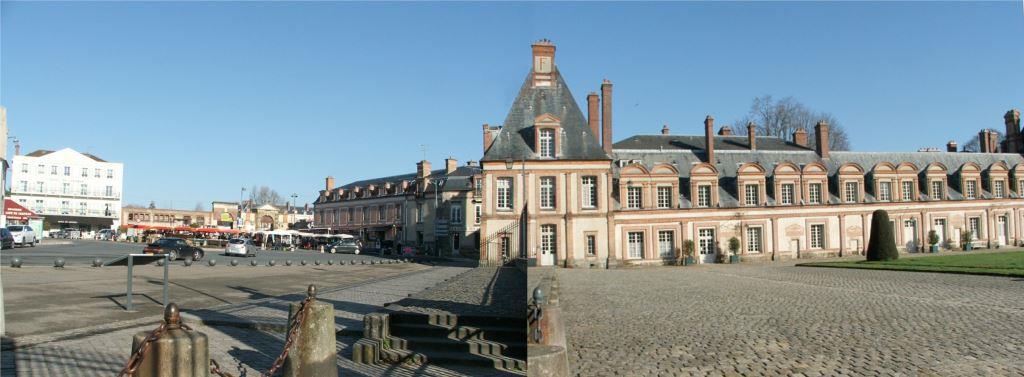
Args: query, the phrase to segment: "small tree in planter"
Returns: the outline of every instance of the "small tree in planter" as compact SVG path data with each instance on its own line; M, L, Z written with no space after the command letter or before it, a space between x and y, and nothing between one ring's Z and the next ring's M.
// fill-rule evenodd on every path
M740 240L736 237L731 237L728 242L728 247L731 253L730 258L730 263L739 263L739 257L738 253L740 248Z
M960 236L960 241L961 247L963 251L970 251L972 248L973 235L973 231L969 230L965 230L967 231L962 232Z
M893 231L887 212L884 210L875 210L872 215L870 239L869 240L866 255L868 261L885 261L898 259L898 251L896 247Z
M928 241L930 245L930 250L933 254L938 252L938 244L940 241L939 237L936 231L935 230L931 230L928 234Z
M682 244L683 265L691 265L696 263L693 258L694 248L694 242L691 240L685 240Z

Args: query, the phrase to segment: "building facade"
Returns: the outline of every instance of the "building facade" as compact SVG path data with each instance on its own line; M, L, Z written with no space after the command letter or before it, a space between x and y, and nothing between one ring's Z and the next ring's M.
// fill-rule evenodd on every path
M86 232L115 228L120 226L123 183L123 164L114 162L109 162L90 154L81 153L69 148L55 151L38 150L25 155L17 155L12 158L11 198L21 205L44 217L45 229L74 228Z
M132 206L126 206L121 210L122 216L121 223L126 226L161 227L171 228L178 227L190 227L194 228L207 227L215 227L217 224L209 211L195 211L172 209L151 208Z

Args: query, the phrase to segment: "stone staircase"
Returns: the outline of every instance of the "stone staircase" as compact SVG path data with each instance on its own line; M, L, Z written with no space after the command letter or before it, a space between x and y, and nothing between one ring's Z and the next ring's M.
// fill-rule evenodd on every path
M412 365L458 366L492 368L516 374L525 374L526 364L525 319L478 316L461 316L453 314L427 314L407 312L392 312L387 315L387 335L378 343L376 354L379 362Z

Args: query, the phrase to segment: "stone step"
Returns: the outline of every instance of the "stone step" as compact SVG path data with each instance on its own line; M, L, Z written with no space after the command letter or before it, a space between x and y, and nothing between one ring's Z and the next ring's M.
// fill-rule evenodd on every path
M419 352L402 349L389 348L381 351L381 357L385 363L400 363L414 365L459 365L483 367L487 367L520 373L526 370L526 364L524 360L519 360L501 356L496 356L469 354L464 352L432 351Z
M474 339L470 339L462 341L449 338L442 338L415 336L397 337L393 335L390 339L392 348L412 350L419 350L423 349L456 352L468 352L471 354L478 354L494 356L502 356L517 359L525 359L526 353L525 354L526 342L514 342L507 344L484 340Z
M459 315L447 313L438 313L428 314L397 311L389 314L391 324L424 324L448 326L462 325L473 326L487 326L526 327L526 318L514 318L494 316L466 315Z
M390 327L390 334L400 337L407 336L420 336L425 337L448 338L458 340L475 339L492 341L502 343L511 343L526 341L526 327L488 326L447 326L443 325L392 323Z

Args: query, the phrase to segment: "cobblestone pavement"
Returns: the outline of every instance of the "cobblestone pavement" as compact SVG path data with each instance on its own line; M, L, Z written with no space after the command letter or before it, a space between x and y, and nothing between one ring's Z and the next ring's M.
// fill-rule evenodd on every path
M519 269L512 267L478 267L465 272L453 278L398 302L398 306L393 309L423 313L444 312L462 315L479 315L503 317L522 317L525 310L526 301L522 293L526 288L526 275Z
M608 270L557 270L570 347L570 364L576 375L883 375L1024 376L1024 279L946 274L798 267L783 265L729 265Z
M155 327L155 323L66 340L59 340L3 352L0 356L0 376L109 376L116 373L123 365L130 351L131 335L139 331L148 331ZM379 310L384 303L392 302L469 270L463 267L436 267L426 271L330 289L323 289L319 295L324 300L335 304L339 328L353 330L356 324L353 320L364 312ZM211 357L219 361L224 369L236 375L255 375L269 367L283 346L284 334L276 331L263 331L233 326L201 325L191 322L196 330L206 333L210 337ZM355 336L339 335L338 340L339 355L338 364L342 375L373 376L391 375L396 376L423 375L448 376L501 374L492 369L455 369L432 366L413 368L402 366L377 366L356 364L351 361L351 345L359 338ZM259 300L245 304L221 308L240 323L250 322L260 323L269 319L286 316L286 303L303 296L297 294ZM203 313L213 317L213 312Z

